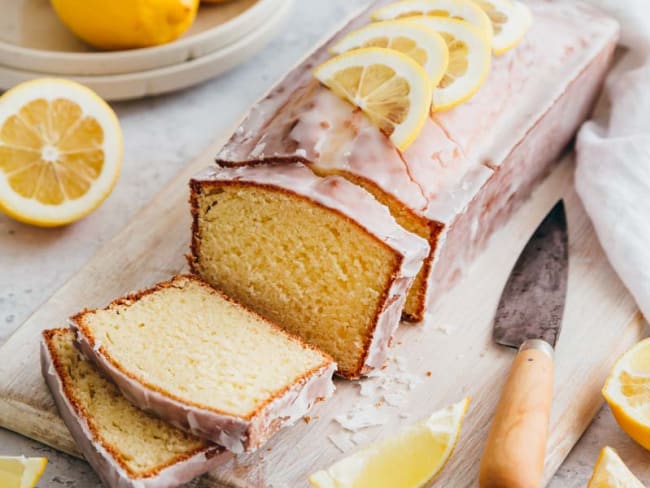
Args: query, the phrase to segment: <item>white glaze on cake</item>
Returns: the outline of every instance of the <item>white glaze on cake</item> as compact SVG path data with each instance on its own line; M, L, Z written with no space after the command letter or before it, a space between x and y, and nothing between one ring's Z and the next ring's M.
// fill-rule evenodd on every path
M217 445L211 446L182 461L175 463L164 468L154 475L144 478L133 478L117 461L114 457L98 440L91 430L85 417L76 410L71 401L67 396L61 377L57 373L52 355L49 349L45 338L41 338L41 364L42 374L51 392L59 413L85 458L90 464L98 475L104 485L111 488L169 488L179 486L215 468L230 459L233 455Z
M339 176L318 177L300 163L292 164L246 166L227 168L210 167L193 178L194 182L233 181L242 181L265 185L275 186L283 190L307 197L316 204L336 211L350 218L375 237L386 244L402 256L400 268L387 293L385 301L377 316L377 320L362 371L362 375L383 365L390 342L398 326L407 291L429 252L429 246L425 240L404 230L393 218L387 208L379 203L370 193Z
M337 172L367 181L423 218L441 225L442 233L432 240L431 269L438 268L437 278L430 271L426 293L428 303L436 298L454 276L440 276L444 269L455 276L459 268L452 263L435 263L436 255L465 264L485 241L485 230L497 227L489 218L500 212L481 212L473 207L486 200L481 193L494 192L494 182L510 185L502 188L504 209L515 210L507 198L520 201L531 188L530 181L538 181L587 115L606 71L618 34L617 23L590 6L577 1L540 0L529 3L533 13L533 25L520 44L505 55L494 58L491 71L485 83L472 99L450 110L434 114L426 123L418 138L404 153L400 153L369 121L361 112L340 99L313 79L310 70L328 57L327 49L338 37L368 22L368 12L362 14L291 73L252 109L251 113L217 157L218 164L228 166L299 160L321 172ZM464 214L471 214L461 250L440 250L446 243L458 246L458 240L449 236ZM531 160L517 169L515 153L527 152ZM537 153L525 149L539 146L539 140L554 141ZM578 79L583 86L570 90ZM381 0L373 8L389 1Z
M70 321L70 326L76 331L78 349L113 381L128 400L139 408L157 415L177 427L205 439L218 444L237 454L257 449L281 428L288 426L306 415L316 402L329 398L335 392L332 377L337 365L331 362L313 372L307 377L296 382L267 404L251 418L243 418L185 404L151 388L131 377L117 367L105 356L100 342L93 343L83 332L76 322Z

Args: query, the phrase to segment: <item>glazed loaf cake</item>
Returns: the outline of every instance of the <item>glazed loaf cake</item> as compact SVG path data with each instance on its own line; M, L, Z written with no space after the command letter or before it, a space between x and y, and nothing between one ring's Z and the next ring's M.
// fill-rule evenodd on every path
M223 448L190 435L135 407L122 396L117 386L102 376L95 366L84 358L75 346L75 332L68 328L43 331L41 343L41 362L43 376L53 396L59 412L84 456L107 488L166 488L183 484L200 475L213 469L231 457Z
M340 36L369 22L369 11L388 2L380 0L310 56L256 105L217 157L218 165L231 166L303 162L319 175L340 175L369 191L388 208L403 228L428 240L430 251L410 292L404 311L405 318L415 321L423 320L426 304L434 301L452 284L499 224L506 219L546 173L590 111L610 62L618 34L617 24L591 7L577 1L541 0L528 2L533 14L533 26L518 46L506 54L493 59L492 68L484 85L472 99L448 111L432 114L415 142L403 154L360 112L314 80L310 70L328 58L328 49Z
M153 412L173 425L220 445L235 453L256 449L281 428L305 416L315 403L330 396L334 388L331 378L336 367L331 358L240 305L196 277L180 276L149 289L115 301L103 309L82 312L70 319L81 351L112 379L126 397L139 408Z
M426 241L402 229L386 209L364 190L340 177L319 178L300 163L232 168L212 168L193 179L191 204L194 221L191 266L194 271L232 296L331 355L338 364L338 374L347 378L357 378L384 363L389 342L399 322L407 291L429 250Z

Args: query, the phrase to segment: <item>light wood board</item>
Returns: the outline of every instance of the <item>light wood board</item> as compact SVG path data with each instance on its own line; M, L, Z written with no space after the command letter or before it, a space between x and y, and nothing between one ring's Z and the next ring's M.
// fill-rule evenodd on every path
M514 352L491 343L491 323L498 297L511 268L530 234L559 197L564 197L568 213L570 240L570 263L569 286L564 326L556 349L556 384L544 481L549 480L602 405L600 390L614 359L645 335L645 324L632 299L607 262L573 187L573 164L570 156L549 176L502 230L498 231L462 281L442 301L423 326L402 325L392 354L404 359L408 370L422 381L409 391L404 407L397 408L384 404L378 408L387 415L388 422L355 435L367 442L381 437L469 394L473 399L455 455L433 485L443 487L475 486L479 458L489 422ZM70 453L79 454L55 410L39 371L38 336L41 329L63 324L66 317L84 307L101 306L124 293L167 278L185 268L184 255L188 249L190 219L187 202L187 180L196 171L210 162L220 144L216 144L188 166L165 190L42 307L0 349L0 425ZM341 458L342 454L327 437L342 430L332 418L370 400L359 395L358 383L337 381L337 392L331 400L317 406L309 423L301 421L278 434L260 452L238 458L202 479L200 486L307 487L306 475Z

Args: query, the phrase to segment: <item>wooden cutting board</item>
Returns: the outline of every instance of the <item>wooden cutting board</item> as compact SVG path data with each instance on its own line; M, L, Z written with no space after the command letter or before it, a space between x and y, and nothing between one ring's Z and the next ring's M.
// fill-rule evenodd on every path
M346 452L354 448L353 442L365 443L383 436L469 394L472 401L454 457L433 485L444 487L474 486L484 437L514 352L491 343L491 322L500 292L519 253L533 230L560 196L566 200L570 234L570 279L564 325L557 348L556 385L544 478L548 482L603 403L600 390L611 365L621 353L645 335L645 324L633 301L609 265L573 188L573 162L570 156L559 165L503 229L498 232L464 278L431 313L425 325L403 325L399 331L389 369L400 371L389 390L403 393L401 406L395 407L375 396L361 396L358 382L337 381L336 396L316 408L309 423L301 421L277 435L257 453L242 456L202 479L200 486L275 487L305 487L308 474L339 459L343 454L329 438L333 435ZM188 166L165 190L22 326L0 350L0 425L72 454L79 453L57 413L39 371L38 342L40 329L62 325L67 317L82 308L101 306L126 292L149 285L184 270L190 232L187 181L192 174L209 163L223 141L219 141ZM371 410L384 417L380 426L363 429L353 435L346 434L333 417L346 414L354 406L375 405Z

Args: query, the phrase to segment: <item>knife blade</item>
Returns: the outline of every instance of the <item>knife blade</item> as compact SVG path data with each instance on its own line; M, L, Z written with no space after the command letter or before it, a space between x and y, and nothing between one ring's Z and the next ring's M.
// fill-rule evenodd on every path
M560 199L535 231L522 251L506 283L498 305L493 328L493 338L497 344L518 348L518 352L512 364L509 375L503 388L489 432L480 465L479 484L481 488L537 488L542 480L548 426L553 390L553 362L554 348L560 332L567 290L569 254L567 225L564 204Z

